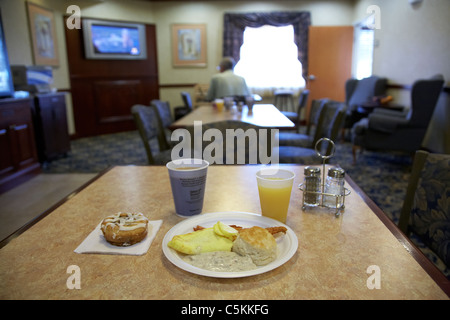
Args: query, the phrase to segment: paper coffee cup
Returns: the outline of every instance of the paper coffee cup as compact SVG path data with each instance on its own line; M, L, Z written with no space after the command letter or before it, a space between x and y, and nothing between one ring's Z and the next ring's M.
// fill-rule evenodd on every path
M174 200L176 213L183 217L187 217L199 214L202 212L207 173L207 169L209 165L207 161L200 159L178 159L167 163L166 167L168 168L173 198Z

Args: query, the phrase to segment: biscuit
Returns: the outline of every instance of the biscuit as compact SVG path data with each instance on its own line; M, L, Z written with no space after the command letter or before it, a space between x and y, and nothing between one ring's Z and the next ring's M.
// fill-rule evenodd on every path
M277 255L277 244L275 239L271 233L265 229L257 226L245 229L242 229L233 244L232 251L244 256L250 256L255 265L262 266L267 264L275 260Z

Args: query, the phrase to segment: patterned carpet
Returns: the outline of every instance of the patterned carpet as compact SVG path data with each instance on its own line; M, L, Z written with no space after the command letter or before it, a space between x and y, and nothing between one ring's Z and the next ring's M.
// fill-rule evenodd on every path
M79 139L71 141L71 150L66 158L61 158L48 163L44 170L47 173L98 173L111 166L118 165L145 165L148 163L141 139L137 131L126 132Z
M347 142L341 142L336 144L335 156L329 162L333 164L339 164L354 181L384 212L391 219L397 224L405 195L412 163L412 159L409 155L366 151L358 155L356 164L353 164L351 144ZM48 164L43 170L47 173L96 173L115 165L147 165L146 153L139 135L137 131L126 132L79 139L71 141L71 150L67 157L55 160ZM418 240L413 238L413 240L450 280L450 271L433 253L428 251Z

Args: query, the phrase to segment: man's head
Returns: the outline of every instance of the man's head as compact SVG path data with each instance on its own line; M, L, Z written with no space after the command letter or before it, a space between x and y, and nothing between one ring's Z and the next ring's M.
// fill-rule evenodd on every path
M235 65L235 60L231 57L224 57L220 63L219 65L221 73L227 70L233 70Z

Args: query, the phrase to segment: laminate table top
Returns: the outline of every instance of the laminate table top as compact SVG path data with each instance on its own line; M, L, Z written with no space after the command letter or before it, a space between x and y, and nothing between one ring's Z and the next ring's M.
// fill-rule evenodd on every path
M166 166L121 166L111 168L46 213L26 230L11 238L0 250L0 299L189 299L407 299L448 299L448 282L420 252L361 190L347 176L346 187L352 192L345 199L345 211L338 217L327 208L302 208L302 193L296 186L303 182L303 165L282 165L296 174L286 223L298 237L298 249L289 261L275 269L258 275L241 278L212 278L190 273L172 264L163 253L162 244L164 236L172 227L185 220L175 214L168 173ZM162 224L147 253L140 256L104 254L81 254L73 252L105 217L121 211L143 212L150 220L163 220ZM208 169L203 213L236 211L261 214L255 174L261 165L212 165ZM70 266L78 266L80 276L80 289L69 288L67 283L71 273L67 271ZM372 287L375 269L380 288Z
M182 118L172 123L170 127L172 129L182 128L194 125L194 121L200 121L204 124L207 124L215 122L228 121L238 121L261 127L274 128L294 128L295 124L284 115L272 104L255 104L250 112L246 105L241 112L234 112L224 109L220 112L215 108L209 105L207 106L201 106L195 109Z

